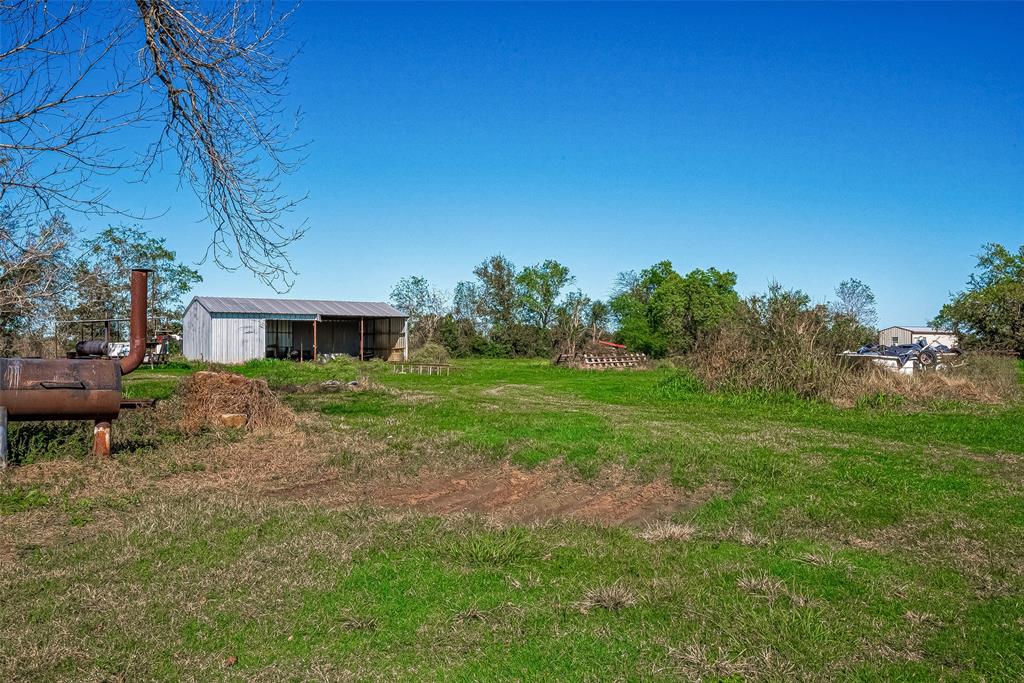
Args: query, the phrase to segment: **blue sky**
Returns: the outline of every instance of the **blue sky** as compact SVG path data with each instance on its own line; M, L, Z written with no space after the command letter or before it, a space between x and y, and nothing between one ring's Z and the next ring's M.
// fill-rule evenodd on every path
M304 111L298 139L310 142L304 167L285 182L289 190L310 195L298 214L309 218L310 232L292 251L299 276L290 296L383 300L398 277L416 273L449 290L489 254L502 252L520 266L553 257L569 266L587 294L605 297L617 272L668 259L681 271L710 266L736 271L742 294L763 290L773 278L824 301L842 278L856 277L872 285L879 301L880 324L923 324L966 279L982 242L1024 244L1024 5L511 4L351 4L306 2L299 10L290 35L303 46L292 68L288 106ZM144 184L113 184L112 199L165 214L146 224L188 260L200 259L209 233L194 199L169 172ZM227 273L205 264L199 294L268 296L268 290L244 272Z

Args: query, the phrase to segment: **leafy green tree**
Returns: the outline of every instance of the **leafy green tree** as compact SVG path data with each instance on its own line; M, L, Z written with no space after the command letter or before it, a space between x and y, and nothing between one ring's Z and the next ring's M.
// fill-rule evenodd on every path
M493 355L488 341L473 324L470 320L456 317L453 313L442 318L438 327L437 335L441 343L448 351L452 357L489 356Z
M725 318L734 312L740 298L735 291L736 275L730 272L721 272L714 268L706 270L696 269L684 276L672 272L652 294L650 308L654 327L664 339L664 347L668 353L684 353L691 350L699 335L714 328Z
M453 296L452 307L452 315L454 319L461 321L468 321L474 328L479 330L480 320L480 294L478 284L467 281L461 281L456 284Z
M408 315L409 331L411 346L415 348L435 340L438 325L447 311L447 297L445 293L434 287L422 276L409 276L401 279L392 290L390 298L393 305Z
M1024 355L1024 244L1014 253L1000 244L990 243L985 245L965 290L956 294L950 302L943 306L932 324L938 327L950 327L960 334L964 345L983 348L1012 350Z
M149 302L150 310L149 317L156 329L176 331L180 329L185 297L202 278L196 270L177 261L176 254L166 247L165 239L152 237L138 226L110 226L94 238L84 243L84 252L75 266L75 300L67 316L82 319L126 318L130 308L130 270L137 267L153 269L150 283Z
M664 355L665 349L662 341L652 325L650 310L650 303L653 293L673 270L670 261L663 261L639 273L628 271L619 274L609 304L613 318L617 323L616 338L631 349L645 352L651 355Z
M739 298L735 290L736 278L734 273L713 268L706 270L696 269L684 276L677 273L669 261L663 261L638 274L624 273L619 276L617 288L610 302L610 309L619 323L618 338L629 347L656 356L688 352L701 334L712 330L735 311Z
M518 280L518 272L513 263L503 256L495 255L484 261L473 271L477 278L478 311L487 327L488 344L488 354L499 356L527 356L531 357L548 354L550 350L550 339L547 331L528 324L523 323L522 290Z
M517 308L520 300L516 269L513 263L502 255L496 255L487 259L474 269L474 275L478 278L477 293L477 312L484 317L491 326L498 329L511 327L517 320Z
M524 322L545 330L549 328L554 321L559 298L563 289L574 282L575 278L565 266L554 260L547 260L542 263L526 267L517 275L516 282L520 292L520 305L522 309Z

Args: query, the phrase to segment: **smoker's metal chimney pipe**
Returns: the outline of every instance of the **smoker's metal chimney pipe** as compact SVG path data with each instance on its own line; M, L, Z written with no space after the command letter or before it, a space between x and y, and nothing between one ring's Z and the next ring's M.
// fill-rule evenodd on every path
M146 350L147 324L147 289L149 269L133 269L131 273L131 285L130 294L131 298L130 323L130 345L129 354L120 360L121 375L132 373L143 361Z

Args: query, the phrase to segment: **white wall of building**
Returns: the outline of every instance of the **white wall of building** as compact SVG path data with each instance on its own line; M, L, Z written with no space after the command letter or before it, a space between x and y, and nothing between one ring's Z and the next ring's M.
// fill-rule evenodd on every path
M916 329L897 326L881 329L879 333L878 343L883 345L890 346L901 344L911 344L923 337L927 343L937 342L950 347L958 346L958 339L956 335L948 332L933 330Z
M183 316L182 345L183 355L189 360L197 360L201 361L208 360L210 356L211 320L209 312L201 305L193 301L186 309Z
M246 362L253 359L264 358L266 351L266 332L265 321L261 318L244 317L232 314L211 314L200 304L193 302L186 310L183 319L183 355L190 360L230 364Z

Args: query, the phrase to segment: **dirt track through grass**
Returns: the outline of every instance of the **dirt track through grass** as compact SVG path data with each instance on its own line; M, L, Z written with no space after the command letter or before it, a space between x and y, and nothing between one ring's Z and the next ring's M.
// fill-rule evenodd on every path
M581 481L557 464L525 470L505 464L497 466L491 464L440 474L426 472L401 482L368 480L357 486L340 478L270 490L268 495L281 500L312 501L325 505L369 504L443 515L462 514L480 514L497 521L522 523L558 519L583 521L607 526L638 525L671 518L675 514L698 507L718 492L712 486L696 491L686 491L662 481L639 483L607 476L600 482Z

